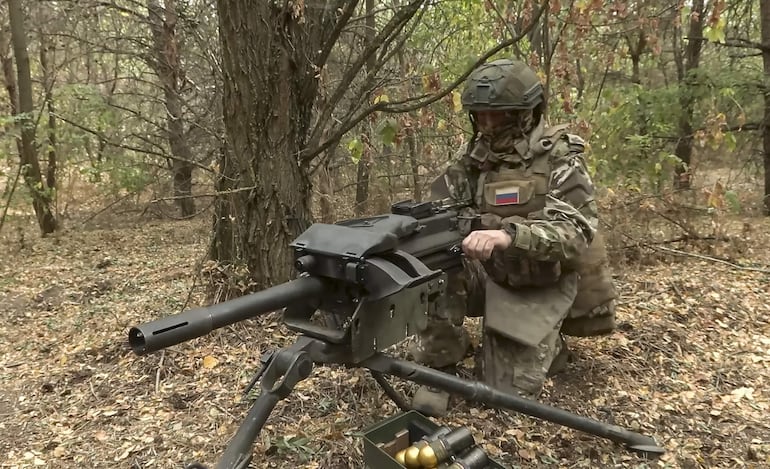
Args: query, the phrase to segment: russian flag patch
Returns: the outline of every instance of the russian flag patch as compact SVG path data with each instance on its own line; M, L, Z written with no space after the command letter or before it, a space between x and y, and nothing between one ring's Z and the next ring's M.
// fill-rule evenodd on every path
M495 205L506 205L519 204L519 187L504 187L506 188L495 189Z

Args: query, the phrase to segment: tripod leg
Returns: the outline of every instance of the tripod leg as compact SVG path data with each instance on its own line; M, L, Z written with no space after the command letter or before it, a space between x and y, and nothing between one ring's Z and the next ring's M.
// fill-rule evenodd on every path
M370 370L371 373L376 382L378 383L385 393L394 403L401 410L405 412L411 410L411 407L400 393L394 389L383 375L382 373L376 371Z
M307 378L312 373L313 363L308 353L302 350L303 344L298 343L290 347L279 350L265 370L261 383L262 393L253 405L245 419L228 445L217 464L215 469L245 469L251 460L253 442L259 434L271 412L279 401L287 397L298 382Z
M655 457L666 452L652 438L614 425L607 424L532 400L498 391L483 383L463 379L408 361L400 360L381 354L377 354L361 363L362 366L374 371L402 378L419 384L431 386L462 396L469 400L484 403L491 406L515 411L601 437L625 445L627 449L647 457Z

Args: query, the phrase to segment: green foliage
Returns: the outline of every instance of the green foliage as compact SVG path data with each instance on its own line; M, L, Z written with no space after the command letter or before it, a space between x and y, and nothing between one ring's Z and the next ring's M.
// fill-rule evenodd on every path
M660 89L653 92L638 86L630 86L607 94L611 105L594 114L592 124L593 134L591 138L591 158L590 163L593 171L603 183L612 185L621 184L631 188L646 189L656 187L667 178L678 160L670 151L670 136L675 134L677 113L672 111L671 102L677 99L677 88Z
M380 137L381 141L384 145L393 145L396 141L397 136L399 131L399 126L397 121L393 117L389 117L381 120L377 127L377 132Z
M145 189L151 181L150 174L145 165L139 164L134 166L122 165L113 165L111 173L111 180L115 182L113 189L124 189L130 192L139 192Z
M130 164L126 161L121 161L113 159L105 159L107 160L85 164L79 167L79 172L86 177L87 181L93 184L104 186L108 191L116 194L123 190L131 192L139 192L145 189L152 180L148 166L141 161L141 159Z
M351 156L351 160L356 164L359 162L363 154L363 144L360 139L356 138L352 138L347 144L347 148Z
M704 27L704 37L712 42L724 42L725 38L725 30L726 22L724 17L720 17L716 24L709 26Z
M724 195L725 201L730 211L734 213L740 213L742 209L741 206L740 200L737 193L732 190L727 190Z

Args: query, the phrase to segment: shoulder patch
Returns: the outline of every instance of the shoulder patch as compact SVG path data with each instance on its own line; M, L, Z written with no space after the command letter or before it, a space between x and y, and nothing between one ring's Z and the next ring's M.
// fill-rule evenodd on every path
M558 140L561 136L565 134L569 126L568 123L545 128L543 134L541 138L544 138Z
M557 143L565 137L568 125L557 125L559 126L549 127L543 130L542 134L534 134L530 142L529 154L539 155L553 150Z
M584 139L577 135L568 133L565 136L566 139L572 152L581 152L581 153L585 151L586 144Z
M585 143L584 139L577 135L567 133L568 142L571 144L585 145Z

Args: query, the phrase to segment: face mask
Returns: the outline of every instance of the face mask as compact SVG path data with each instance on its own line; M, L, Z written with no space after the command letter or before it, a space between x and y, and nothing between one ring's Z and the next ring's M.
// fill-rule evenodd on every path
M488 126L477 125L480 135L489 141L490 149L497 152L508 152L513 151L513 147L516 140L522 137L533 128L533 114L531 110L524 110L522 111L511 111L509 119L505 122L492 128Z

